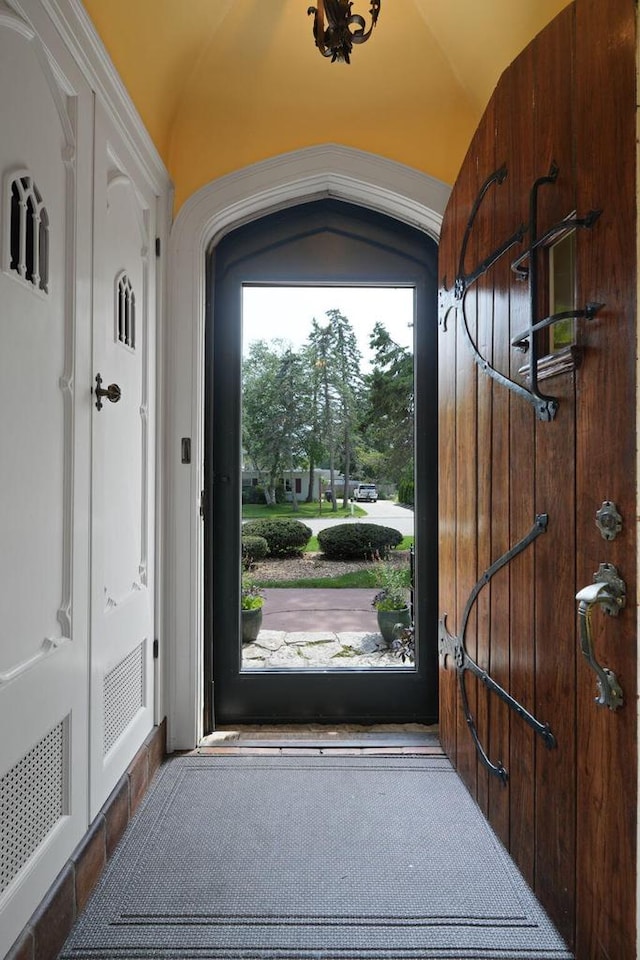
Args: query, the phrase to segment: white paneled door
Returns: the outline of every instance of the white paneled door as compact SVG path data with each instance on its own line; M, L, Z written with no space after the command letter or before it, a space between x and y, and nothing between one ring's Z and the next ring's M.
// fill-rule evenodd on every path
M39 31L42 3L13 8L0 0L0 435L0 957L4 955L87 828L88 630L89 391L85 376L89 363L91 164L93 103L90 89L54 35Z
M96 107L94 171L94 215L96 226L94 244L93 373L92 528L91 753L91 817L95 816L153 724L153 665L154 433L155 271L155 199L98 101Z

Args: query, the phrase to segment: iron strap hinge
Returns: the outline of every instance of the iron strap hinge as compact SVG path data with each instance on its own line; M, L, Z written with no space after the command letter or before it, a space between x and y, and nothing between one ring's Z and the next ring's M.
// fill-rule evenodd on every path
M557 399L543 394L538 385L538 347L535 336L538 332L563 320L575 318L593 319L605 304L589 303L584 308L554 313L541 319L537 319L539 274L538 256L550 243L553 238L573 229L591 229L600 217L601 210L591 210L583 217L574 216L558 222L539 235L538 230L538 193L542 186L556 183L559 172L558 167L552 163L549 173L536 179L529 192L529 221L521 224L470 271L466 272L465 261L472 230L480 208L490 188L503 184L507 177L507 166L503 165L488 176L479 191L468 218L461 246L456 277L452 286L448 289L446 276L439 292L440 322L446 331L448 314L453 310L460 313L461 328L477 366L497 383L519 396L532 405L539 420L549 421L554 419L558 406ZM529 280L529 320L528 329L516 335L511 346L529 352L529 386L524 386L497 370L481 353L468 322L466 312L466 296L473 284L498 262L517 244L522 244L526 239L527 247L511 263L511 268L520 280Z
M473 587L464 609L459 636L451 635L446 627L446 613L441 618L439 624L439 652L442 665L446 670L448 657L453 659L458 677L465 719L481 761L486 768L506 785L508 778L508 773L502 762L493 763L489 758L480 741L475 721L470 709L464 677L465 672L469 671L480 680L487 689L494 693L538 734L549 750L558 744L548 724L541 722L513 697L485 670L478 665L468 653L465 646L465 635L470 613L480 591L495 574L531 544L538 536L547 530L548 514L538 514L529 532L491 565Z

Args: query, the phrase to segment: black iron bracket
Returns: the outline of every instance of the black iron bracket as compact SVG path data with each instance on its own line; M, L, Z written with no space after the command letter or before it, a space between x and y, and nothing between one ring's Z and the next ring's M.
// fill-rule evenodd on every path
M546 531L548 523L548 514L538 514L529 532L491 565L473 587L464 609L459 636L454 636L446 629L446 613L439 621L439 652L442 666L446 669L448 658L452 659L457 671L465 720L474 742L479 757L484 766L506 786L508 773L502 762L493 763L489 758L480 741L475 721L470 709L465 681L465 673L469 671L480 680L487 689L494 693L538 734L549 749L556 747L556 740L547 723L542 723L514 698L482 668L478 665L468 653L465 646L465 635L471 610L481 590L495 574L529 546L538 536Z
M532 405L539 420L548 421L554 419L558 406L558 400L542 393L538 385L538 355L535 333L562 320L577 318L592 319L604 304L590 303L583 309L559 312L536 321L538 306L538 252L550 243L553 238L573 229L582 228L590 229L600 216L601 210L591 210L583 217L572 217L559 222L538 236L537 220L539 191L542 186L555 183L559 172L558 167L553 163L548 174L535 180L529 194L529 222L521 225L470 272L464 271L468 245L477 214L490 188L501 185L507 177L507 166L503 165L491 174L482 185L470 212L462 242L455 281L452 288L447 288L445 283L439 294L441 323L446 331L448 314L453 310L460 313L463 331L474 360L481 370L502 386L520 396ZM511 264L511 268L518 278L529 282L530 320L527 330L513 338L512 346L530 353L530 369L528 386L524 386L497 370L482 356L470 332L465 310L465 299L472 285L517 244L522 243L527 235L528 246Z

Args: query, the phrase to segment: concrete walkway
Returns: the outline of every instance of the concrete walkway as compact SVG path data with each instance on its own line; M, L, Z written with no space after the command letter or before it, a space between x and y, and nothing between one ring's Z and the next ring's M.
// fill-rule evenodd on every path
M376 589L310 589L265 589L262 626L256 642L243 646L243 668L248 669L270 668L301 669L356 669L366 667L378 668L413 669L413 663L404 663L390 651L378 630L376 612L370 605Z
M376 588L359 589L303 588L299 589L267 588L262 591L265 599L262 625L265 630L316 632L330 630L334 632L352 631L361 632L377 632L377 614L370 604L376 593Z

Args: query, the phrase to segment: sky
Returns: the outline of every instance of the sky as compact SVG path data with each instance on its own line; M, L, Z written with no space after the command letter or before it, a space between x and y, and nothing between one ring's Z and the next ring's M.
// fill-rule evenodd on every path
M279 338L289 341L294 349L298 349L307 339L314 316L321 325L327 322L326 310L337 308L350 320L363 358L362 370L366 370L370 361L369 337L376 322L381 321L395 342L413 350L414 288L348 287L307 287L243 286L243 354L247 354L249 345L254 340Z

